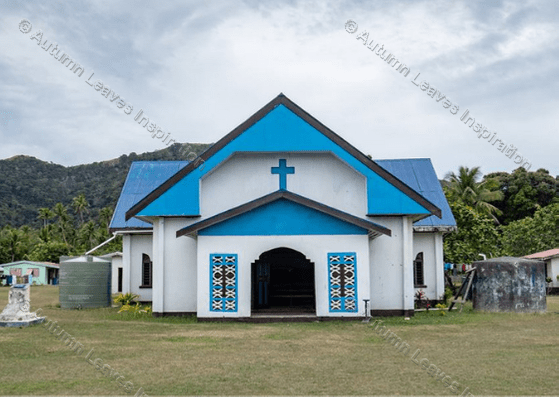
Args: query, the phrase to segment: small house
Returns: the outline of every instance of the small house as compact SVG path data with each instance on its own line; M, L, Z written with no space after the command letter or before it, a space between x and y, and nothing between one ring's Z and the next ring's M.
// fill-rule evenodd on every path
M59 265L54 263L46 262L41 262L27 261L19 261L3 264L0 265L5 276L15 276L19 277L32 275L32 284L43 285L56 285L58 282Z
M551 294L559 294L559 278L558 280L559 272L559 247L554 249L548 250L540 252L525 256L525 258L532 259L537 259L542 261L546 263L545 270L545 278L552 278L552 287Z

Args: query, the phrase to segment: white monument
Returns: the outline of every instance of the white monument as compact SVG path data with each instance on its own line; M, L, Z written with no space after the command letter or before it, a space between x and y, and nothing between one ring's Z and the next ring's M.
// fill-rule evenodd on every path
M0 327L20 327L43 322L45 318L43 317L38 317L36 313L29 312L30 306L30 288L29 284L13 284L10 289L8 304L0 314Z

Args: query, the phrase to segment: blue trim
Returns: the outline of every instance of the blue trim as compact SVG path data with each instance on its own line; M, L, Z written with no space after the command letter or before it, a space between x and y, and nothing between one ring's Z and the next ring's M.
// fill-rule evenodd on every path
M368 214L432 214L428 210L370 169L364 164L344 149L302 119L282 104L276 107L265 116L242 133L213 155L206 160L204 164L193 170L159 197L136 214L136 216L196 216L200 214L199 180L234 153L239 152L295 152L324 151L333 153L367 178L367 188Z
M225 236L234 235L238 236L267 235L366 235L368 230L297 203L284 199L277 200L201 230L197 233L202 236Z
M238 283L237 270L238 258L237 254L210 254L210 290L209 288L210 308L210 312L238 312ZM227 282L227 275L233 272L233 282ZM221 274L214 281L214 272L219 271Z
M344 312L354 313L358 311L357 279L356 252L347 252L345 253L328 253L328 274L329 296L329 311L337 313ZM346 282L345 278L349 275L353 274L353 279ZM338 279L332 275L337 272L339 275ZM342 282L342 273L344 279Z
M271 170L272 174L278 174L280 177L280 182L279 189L282 190L287 190L287 174L294 174L295 172L295 167L287 167L286 164L286 159L280 159L279 162L279 166L277 167L272 167Z

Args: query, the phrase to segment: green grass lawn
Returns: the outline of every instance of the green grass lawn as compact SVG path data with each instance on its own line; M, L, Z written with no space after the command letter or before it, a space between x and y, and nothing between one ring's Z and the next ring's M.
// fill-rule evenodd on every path
M337 322L286 324L198 323L192 318L135 318L117 313L118 309L62 310L58 308L58 287L34 286L31 291L32 310L42 308L48 319L55 321L85 347L85 352L79 357L41 326L18 329L0 328L0 395L127 395L120 383L106 376L85 361L85 355L94 348L90 359L99 358L122 376L121 382L133 382L133 395L141 386L148 395L372 395L451 395L451 391L421 368L375 333L369 325L358 322ZM458 384L460 394L466 386L473 395L542 395L559 394L559 296L548 297L548 314L491 314L474 312L467 305L462 313L453 312L441 317L438 312L420 313L407 322L402 318L384 318L386 326L410 345L412 354L420 348L418 359L426 358ZM0 288L0 309L7 304L8 288Z

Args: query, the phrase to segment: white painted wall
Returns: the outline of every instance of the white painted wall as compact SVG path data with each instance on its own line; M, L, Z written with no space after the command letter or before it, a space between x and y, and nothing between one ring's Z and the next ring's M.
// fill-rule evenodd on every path
M123 260L122 256L118 255L117 255L110 257L111 263L112 274L111 285L111 293L115 294L118 293L118 268L123 268ZM124 278L123 280L123 290L124 288Z
M413 258L414 261L418 253L423 252L424 256L424 280L426 288L415 288L415 291L422 289L425 293L428 299L433 300L440 299L444 292L444 280L443 241L442 233L434 232L425 232L419 233L415 232L414 235Z
M123 260L122 264L123 270L123 293L131 292L140 296L139 300L147 302L152 301L152 289L139 288L142 283L142 254L148 254L153 261L152 248L152 238L151 234L128 234L123 236ZM113 278L115 272L113 268Z
M160 218L154 222L153 255L153 313L171 313L196 312L197 282L196 250L197 246L195 239L188 237L176 238L176 232L199 219L175 218Z
M413 269L413 232L411 220L407 217L369 217L370 220L391 229L392 237L383 235L370 241L369 246L371 281L370 279L371 310L414 310Z
M559 282L557 279L557 275L559 275L559 257L549 259L550 260L546 261L546 265L548 265L548 277L551 277L553 282L553 287L555 288L559 288Z
M199 271L197 279L198 289L198 317L249 317L251 313L251 265L262 253L276 248L285 247L301 252L315 265L315 279L317 316L342 316L351 317L364 315L364 304L363 299L370 298L369 289L369 255L368 236L364 235L322 236L307 236L198 236L198 251ZM331 252L356 252L357 260L357 291L358 313L329 313L328 283L328 260L327 254ZM238 254L238 311L233 313L210 312L210 269L209 262L211 253ZM180 237L184 239L189 237Z
M279 190L279 176L271 173L271 168L279 166L279 159L287 159L287 167L295 167L295 174L287 175L287 190L352 214L362 217L367 213L366 192L366 178L331 153L238 153L225 161L201 180L201 213L203 218L217 214L273 192Z

